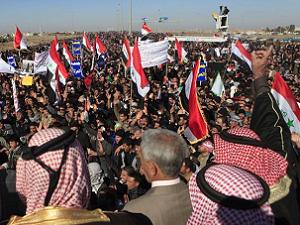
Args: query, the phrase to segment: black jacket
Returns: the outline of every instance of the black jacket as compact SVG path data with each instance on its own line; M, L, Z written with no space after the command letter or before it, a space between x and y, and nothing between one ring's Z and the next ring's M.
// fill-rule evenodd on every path
M289 193L288 195L275 203L271 204L272 210L276 219L276 224L300 224L300 181L300 162L296 151L293 147L291 139L291 133L287 125L284 120L276 102L267 84L267 80L266 76L258 79L253 82L253 88L255 96L255 101L250 128L257 133L263 142L272 150L278 153L287 159L288 163L287 175L291 178L292 182Z

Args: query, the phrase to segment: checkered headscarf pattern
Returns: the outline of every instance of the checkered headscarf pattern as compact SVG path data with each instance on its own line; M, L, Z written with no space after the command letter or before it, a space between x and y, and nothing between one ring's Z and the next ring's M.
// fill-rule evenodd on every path
M90 197L91 188L89 174L82 147L77 140L69 146L70 147L65 164L63 165L57 187L52 196L49 205L57 206L61 206L69 208L86 208ZM20 159L17 164L16 186L19 194L26 204L27 206L26 215L44 207L44 202L47 192L49 184L49 173L33 160L27 161ZM33 136L29 143L29 147L35 146L39 146L63 134L63 130L56 128L48 128L40 131ZM48 152L37 157L39 159L54 170L57 171L61 162L64 149Z
M286 175L287 167L288 163L281 155L275 152L270 149L266 149L259 147L238 144L225 141L217 134L214 136L215 156L215 162L220 164L224 164L236 166L250 171L259 176L265 180L270 187L277 182L280 178ZM253 131L249 129L245 128L236 128L226 131L232 134L248 137L255 139L260 140L257 134Z
M193 211L187 223L189 225L217 225L221 224L239 225L241 224L246 225L250 224L265 225L274 224L274 219L272 211L268 203L266 203L258 209L244 210L238 210L224 207L214 202L208 198L202 193L197 185L196 178L196 174L194 174L189 181L189 188ZM263 194L263 189L257 178L250 174L248 172L238 168L226 165L214 165L207 169L205 174L205 178L207 182L212 188L221 193L230 196L240 197L244 199L253 200L260 198Z

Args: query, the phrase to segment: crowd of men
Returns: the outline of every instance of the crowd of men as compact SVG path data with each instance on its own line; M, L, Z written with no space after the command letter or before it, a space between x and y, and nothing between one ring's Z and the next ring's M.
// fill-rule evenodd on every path
M30 173L28 161L23 161L24 147L39 146L52 138L58 137L61 133L55 129L69 129L75 133L78 141L82 148L83 156L72 156L75 162L81 157L86 160L89 177L80 176L84 171L78 168L77 175L82 179L76 183L66 175L59 178L71 183L76 189L68 191L84 202L72 205L56 203L60 206L117 211L125 210L146 215L155 224L234 224L226 216L231 209L220 208L219 215L226 215L217 221L209 217L209 212L194 214L202 205L198 201L209 201L201 195L196 187L199 182L195 175L204 168L203 177L208 176L207 182L216 189L226 195L235 195L234 191L226 190L226 181L234 182L242 174L258 184L248 189L249 193L237 197L257 200L264 184L271 187L276 182L247 165L227 160L214 152L222 152L216 146L219 142L214 135L226 130L237 130L251 127L258 135L248 133L252 138L257 139L266 137L259 125L252 122L254 105L263 94L252 93L251 87L254 77L231 57L231 40L221 43L184 42L183 47L187 52L187 63L178 63L174 43L170 43L169 54L175 59L161 66L148 68L144 70L150 82L150 91L144 98L140 97L122 60L122 41L125 33L107 32L98 35L107 47L107 55L104 63L96 63L92 69L92 54L85 49L82 58L82 70L85 77L93 77L89 86L82 78L74 78L68 65L69 76L65 86L61 86L59 102L52 96L47 75L34 75L32 86L23 86L19 75L0 74L1 87L0 112L0 160L1 172L17 170L17 191L20 195L20 184L22 183L21 199L31 191L39 198L47 193L47 186L40 186L38 181L28 184L27 177ZM210 137L195 144L191 144L185 139L183 132L188 125L189 115L182 108L179 99L179 94L185 81L192 69L194 60L200 57L204 53L207 64L206 81L197 82L199 102L209 128ZM300 43L273 41L268 57L268 66L265 72L268 79L266 85L271 85L274 71L279 71L289 86L298 102L300 102ZM21 216L34 212L44 203L25 201L26 211L19 205L14 208L14 202L2 203L2 220L8 219L13 214ZM255 218L248 224L273 224L272 215L279 213L282 205L275 207L265 201L260 212L253 212ZM297 191L290 190L295 199L299 199L299 179L293 169L299 167L297 133L292 140L290 135L286 141L293 141L295 154L294 165L288 160L288 167L282 176L288 172ZM15 50L2 52L1 57L6 61L8 55L14 55L19 69L23 59L34 59L34 53L48 49L46 45L31 47L19 55ZM220 73L225 86L224 96L218 97L211 92L211 87L218 72ZM257 59L263 59L265 55L259 52L267 48L267 42L248 42L250 51L258 53ZM300 213L298 205L293 211L295 215L290 218L279 217L278 224L292 224L292 220L299 222ZM15 111L11 79L15 79L19 106L19 110ZM165 180L175 183L169 190L160 190L157 186L170 185L161 182ZM164 34L151 34L148 38L156 41L164 38ZM211 174L217 174L224 183L215 185ZM278 161L279 168L283 167L284 161L271 154L267 157ZM247 217L247 210L238 216L237 212L232 212L233 218ZM255 164L262 163L261 168L267 167L268 160L261 162L248 160ZM55 169L59 168L61 155L56 160ZM34 193L34 185L44 190ZM232 159L238 152L231 148ZM58 183L60 190L69 185ZM206 168L212 162L222 164ZM129 40L133 44L134 37L129 35ZM50 167L53 160L49 159L43 162L48 162ZM235 224L246 224L237 219ZM240 201L238 207L248 203ZM249 184L246 178L240 183ZM268 145L260 148L273 149ZM167 207L171 201L173 208ZM87 194L89 187L92 195ZM30 170L39 170L36 166ZM53 206L55 201L50 196ZM282 155L278 149L273 150ZM178 173L181 180L177 182ZM60 195L54 191L56 198ZM79 159L77 166L82 164ZM253 174L261 177L262 181Z

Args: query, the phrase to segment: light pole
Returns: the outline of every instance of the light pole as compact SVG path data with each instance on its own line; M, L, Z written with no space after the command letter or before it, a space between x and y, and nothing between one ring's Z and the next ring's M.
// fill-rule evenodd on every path
M122 1L124 0L121 0L120 3L120 19L121 29L122 33L124 29L123 22L123 5Z
M130 24L129 33L131 36L132 32L132 0L130 0Z

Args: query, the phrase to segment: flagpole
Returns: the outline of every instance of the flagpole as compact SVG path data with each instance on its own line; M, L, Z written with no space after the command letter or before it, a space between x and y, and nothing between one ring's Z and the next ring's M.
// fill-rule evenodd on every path
M21 58L21 53L20 55L21 49L18 50L19 60L20 65L22 63Z
M124 74L125 78L127 78L127 71L126 64L125 66L123 62Z
M81 52L80 57L80 62L82 66L82 59L84 55L83 54L83 50L81 42L80 43L80 54Z
M132 115L131 111L132 111L133 95L133 85L132 74L133 66L131 66L130 69L130 99L129 103L130 101L129 110L129 117L131 120ZM126 74L126 69L125 72Z
M168 60L166 63L165 74L165 76L168 77Z
M129 103L130 101L129 110L129 117L131 120L132 114L132 110L133 96L133 87L132 80L131 78L130 87L130 99Z

